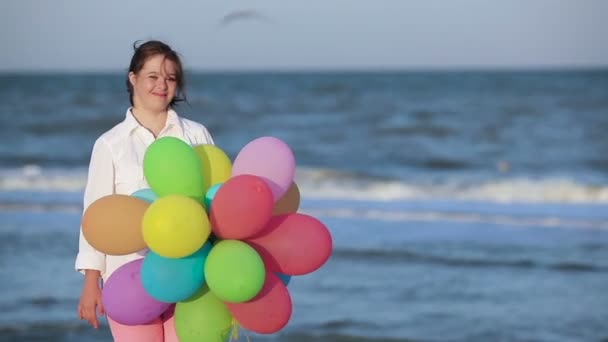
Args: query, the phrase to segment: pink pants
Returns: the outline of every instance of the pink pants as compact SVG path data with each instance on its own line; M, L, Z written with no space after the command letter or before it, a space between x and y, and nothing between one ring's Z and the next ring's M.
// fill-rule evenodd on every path
M145 325L131 326L124 325L114 321L110 317L106 316L115 342L179 342L174 327L174 319L173 315L174 311L174 307L170 307L161 317L150 323Z

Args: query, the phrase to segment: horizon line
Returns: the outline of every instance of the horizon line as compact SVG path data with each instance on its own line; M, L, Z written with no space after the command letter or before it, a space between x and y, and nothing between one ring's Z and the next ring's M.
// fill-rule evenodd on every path
M261 67L247 68L185 68L185 74L192 73L199 74L203 73L218 74L245 73L259 74L272 73L384 73L414 73L418 72L422 73L445 72L560 72L603 71L608 71L608 63L603 65L540 65L518 66L447 66L443 67L439 66L383 67L372 66L366 67L301 67L279 68L265 68ZM33 69L29 68L17 69L0 69L0 75L15 74L122 74L127 73L127 67L123 70L117 69L69 69L63 68Z

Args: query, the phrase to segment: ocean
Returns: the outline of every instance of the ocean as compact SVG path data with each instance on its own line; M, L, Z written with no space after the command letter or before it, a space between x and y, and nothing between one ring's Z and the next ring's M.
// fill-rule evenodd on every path
M187 101L176 108L179 114L207 125L216 142L232 159L249 140L268 135L282 139L294 150L297 166L296 180L302 195L300 211L317 217L328 226L334 241L333 255L322 268L310 274L294 277L289 285L295 311L284 330L269 336L249 334L251 341L421 342L438 341L608 341L608 70L544 71L328 72L244 72L187 74ZM105 319L98 331L78 320L76 311L83 277L73 270L88 160L95 138L123 119L128 103L123 74L67 73L31 74L0 74L0 259L0 341L112 341Z

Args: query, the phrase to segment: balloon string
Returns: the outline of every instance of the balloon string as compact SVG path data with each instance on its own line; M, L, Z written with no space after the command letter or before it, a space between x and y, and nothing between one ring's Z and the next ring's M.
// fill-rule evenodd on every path
M229 342L235 341L239 341L239 325L237 321L236 321L233 317L229 326L226 330L230 330L230 337ZM248 342L250 342L250 337L246 334L245 333L245 337L247 341Z

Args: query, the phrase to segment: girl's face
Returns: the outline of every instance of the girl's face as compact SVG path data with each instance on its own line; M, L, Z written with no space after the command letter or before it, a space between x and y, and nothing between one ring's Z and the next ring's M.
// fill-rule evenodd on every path
M133 88L133 101L135 107L154 112L166 111L175 95L176 89L176 66L173 61L166 59L164 55L159 54L148 58L145 62L143 68L136 74L132 72L129 73L129 80Z

